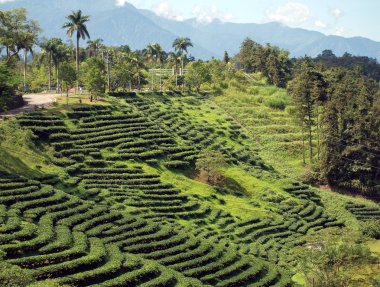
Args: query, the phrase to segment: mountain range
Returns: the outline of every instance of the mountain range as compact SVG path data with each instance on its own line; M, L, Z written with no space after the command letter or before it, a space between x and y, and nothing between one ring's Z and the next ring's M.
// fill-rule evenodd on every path
M152 11L139 9L128 3L123 6L116 6L114 0L16 0L0 4L0 10L6 10L21 7L26 7L30 18L38 20L43 31L42 36L47 37L58 37L67 38L65 31L61 28L66 16L73 10L81 9L83 13L92 16L88 26L92 38L102 38L107 45L128 45L133 49L142 49L150 43L160 43L165 50L171 50L173 40L179 36L189 37L195 46L188 51L191 55L197 58L206 59L213 57L221 58L226 50L231 56L236 54L243 40L248 37L262 44L269 43L288 50L292 56L297 57L306 55L311 56L316 56L326 49L330 49L339 56L346 52L355 55L367 56L380 60L380 43L363 37L346 38L338 36L327 36L319 32L296 28L292 28L276 22L261 24L250 24L223 22L216 19L209 23L201 23L195 19L189 19L182 21L177 21L158 16Z

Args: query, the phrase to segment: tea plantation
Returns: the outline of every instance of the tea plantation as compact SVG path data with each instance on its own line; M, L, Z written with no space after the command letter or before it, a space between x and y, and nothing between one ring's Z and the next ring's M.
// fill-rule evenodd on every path
M30 270L36 280L57 279L59 283L74 286L257 286L293 286L292 278L295 262L293 248L305 244L308 236L329 228L343 228L350 221L380 219L380 208L361 201L341 200L344 217L327 206L320 191L282 175L263 161L250 135L232 118L205 96L154 93L156 94L114 94L110 101L95 105L82 104L55 107L23 114L15 120L21 127L33 131L35 148L46 151L49 156L34 175L0 172L0 247L5 262ZM206 148L222 152L229 166L225 170L226 184L216 187L196 181L195 162L200 152Z

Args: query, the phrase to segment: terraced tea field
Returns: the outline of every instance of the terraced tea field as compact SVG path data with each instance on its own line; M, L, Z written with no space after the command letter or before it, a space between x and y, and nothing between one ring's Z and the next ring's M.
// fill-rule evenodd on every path
M257 145L261 155L265 161L273 166L278 170L286 174L291 174L296 177L302 174L304 169L302 165L302 134L300 126L296 122L293 113L294 108L291 104L291 100L285 90L269 86L255 86L252 91L243 92L237 90L231 89L223 95L216 97L214 101L216 105L223 109L225 113L229 114L236 122L244 126L255 144ZM315 135L313 141L315 146L317 139ZM274 102L272 105L271 98Z
M33 112L18 117L18 123L35 134L37 142L51 153L50 163L60 170L61 174L47 174L33 178L0 172L0 246L6 262L31 270L35 279L42 280L50 278L75 286L257 286L292 286L291 267L295 264L292 248L306 243L306 236L327 228L339 228L344 226L343 220L328 212L317 190L284 177L261 159L248 134L212 102L195 95L141 94L122 97L118 106L106 105L74 105L67 108L52 109ZM254 188L239 182L220 189L194 181L194 163L200 151L206 148L222 151L229 166L227 173L236 169L256 183ZM346 207L360 219L377 218L379 211L352 204ZM237 210L230 208L238 203Z

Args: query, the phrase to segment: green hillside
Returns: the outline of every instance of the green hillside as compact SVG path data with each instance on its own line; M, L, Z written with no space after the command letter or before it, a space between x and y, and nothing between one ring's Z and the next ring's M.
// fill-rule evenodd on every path
M248 93L231 88L218 97L168 93L118 94L95 104L58 105L49 109L24 114L1 125L0 166L0 208L2 216L0 223L0 250L4 251L3 261L29 270L36 280L57 279L60 284L83 286L294 286L291 278L297 271L294 250L324 230L359 230L361 220L380 217L380 206L365 200L335 194L310 187L297 180L302 172L299 150L299 131L286 111L278 110L268 99L283 101L288 108L292 104L281 89L256 84L256 90ZM215 186L199 181L195 169L195 161L204 148L222 152L227 163L222 172L225 178L222 184ZM302 282L298 273L295 280Z

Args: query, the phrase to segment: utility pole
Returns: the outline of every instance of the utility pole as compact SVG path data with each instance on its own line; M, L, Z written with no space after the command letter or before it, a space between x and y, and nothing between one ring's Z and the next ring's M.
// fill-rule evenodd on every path
M106 50L106 55L105 59L106 58L107 74L107 78L108 92L112 91L111 90L111 84L110 69L111 59L111 55L109 50Z

